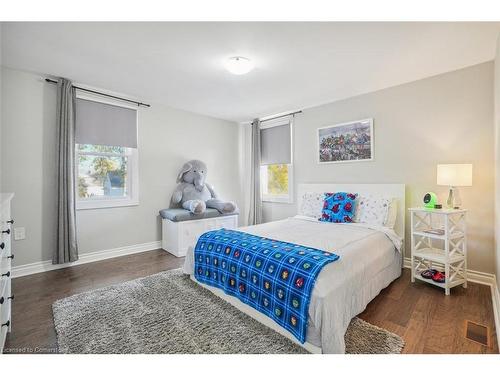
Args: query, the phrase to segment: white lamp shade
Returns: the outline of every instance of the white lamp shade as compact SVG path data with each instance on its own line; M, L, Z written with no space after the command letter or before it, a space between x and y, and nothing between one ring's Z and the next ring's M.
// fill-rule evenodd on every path
M472 164L437 164L437 185L450 186L472 186Z

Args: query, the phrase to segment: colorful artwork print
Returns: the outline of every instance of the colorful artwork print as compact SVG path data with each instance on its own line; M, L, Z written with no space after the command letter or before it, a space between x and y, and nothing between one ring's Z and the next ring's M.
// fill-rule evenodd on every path
M222 229L202 234L195 247L195 277L198 282L219 288L266 315L293 334L300 342L305 343L308 321L308 310L314 284L319 273L325 265L338 259L338 255L320 250L231 230ZM220 247L226 251L217 251Z
M367 119L343 124L335 125L318 129L318 157L319 163L332 163L337 162L360 161L373 160L373 119Z

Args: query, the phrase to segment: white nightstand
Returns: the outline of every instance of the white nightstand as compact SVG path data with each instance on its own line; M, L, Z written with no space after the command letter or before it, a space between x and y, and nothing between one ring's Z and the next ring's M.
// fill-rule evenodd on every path
M410 208L411 222L411 278L412 282L418 279L445 289L445 294L450 295L450 288L460 285L467 288L467 251L466 218L467 209L442 209ZM421 276L421 272L429 268L433 268L445 271L446 278L444 283L437 283L430 279L426 279ZM429 233L430 230L438 230L440 233Z

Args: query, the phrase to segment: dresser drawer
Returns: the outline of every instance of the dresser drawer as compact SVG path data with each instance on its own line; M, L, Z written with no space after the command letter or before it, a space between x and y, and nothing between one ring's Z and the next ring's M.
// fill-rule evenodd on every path
M3 253L0 259L0 275L5 273L11 270L11 260L8 258L6 257L8 256L6 252L4 255Z
M5 298L9 297L7 295L9 292L10 281L10 277L1 277L0 280L0 296L2 296ZM2 273L4 273L3 271Z
M10 320L11 302L11 300L7 298L9 296L4 295L3 298L4 298L4 302L0 305L0 320L1 324L5 323L6 321Z
M10 206L8 205L0 205L0 218L2 221L1 225L0 226L3 226L8 219L9 221L10 211Z
M5 262L9 259L5 258L11 254L11 240L12 232L11 234L12 228L11 230L11 225L6 223L4 219L2 218L0 222L0 264ZM11 233L1 233L4 231L8 231Z
M5 297L5 299L4 303L0 305L0 324L4 324L9 321L9 326L1 326L0 333L0 354L3 349L3 345L7 334L10 330L11 318L11 300Z
M0 274L3 274L11 269L11 259L7 258L11 255L10 243L11 242L5 239L0 240L0 244L3 244L4 248L0 250Z
M9 276L0 276L0 298L3 298L3 303L0 304L0 324L4 324L9 320L9 326L1 326L0 333L0 354L2 353L7 334L11 331L11 327L10 323L11 319L11 299L8 298L11 296L11 259L7 258L11 255L11 237L12 233L1 233L4 231L12 231L11 215L11 209L10 205L14 194L4 194L0 193L0 244L2 245L0 248L0 275L9 273Z
M0 298L3 298L3 302L0 306L0 324L3 324L9 321L9 326L2 326L0 332L0 354L1 354L7 333L10 332L11 326L10 328L11 320L11 299L7 298L10 296L10 285L4 283L1 287L5 287L3 292L0 296Z
M7 263L9 259L7 258L9 255L9 253L7 249L5 248L0 250L0 269L2 272L5 266L6 268Z
M11 255L11 250L10 237L5 235L0 237L0 244L3 248L0 247L0 269L4 269L3 268L5 264L9 264L10 267L10 263L7 257Z

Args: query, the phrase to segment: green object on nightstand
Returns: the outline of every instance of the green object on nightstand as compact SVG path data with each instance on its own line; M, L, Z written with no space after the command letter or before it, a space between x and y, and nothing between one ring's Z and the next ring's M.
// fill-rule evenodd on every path
M423 200L424 202L424 206L427 208L435 208L435 206L437 203L437 198L436 194L432 192L427 192L429 193L426 193Z

